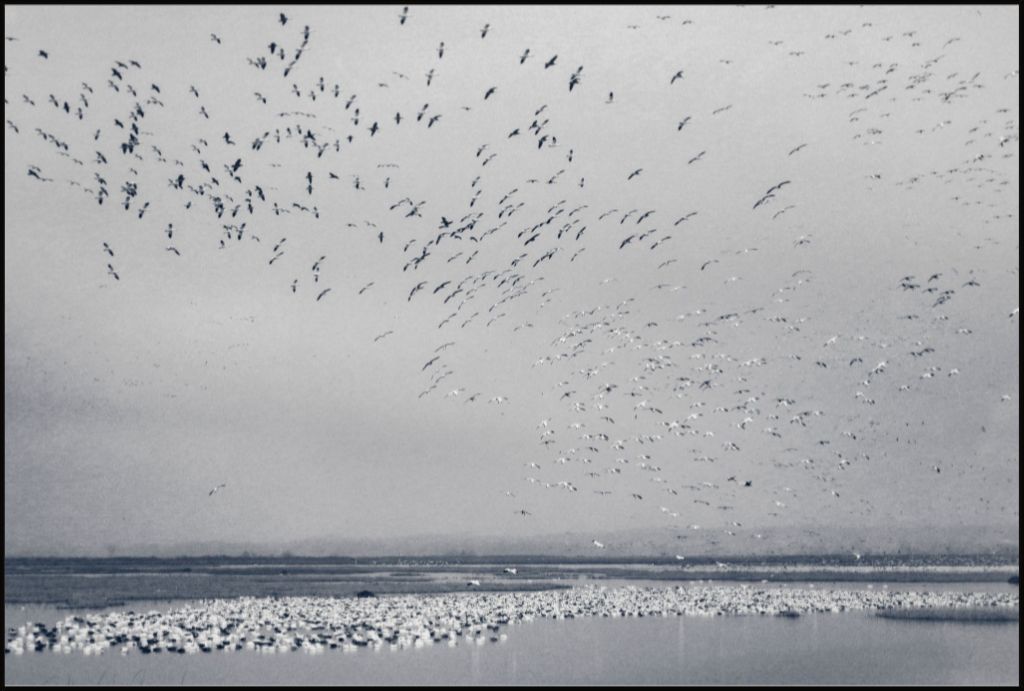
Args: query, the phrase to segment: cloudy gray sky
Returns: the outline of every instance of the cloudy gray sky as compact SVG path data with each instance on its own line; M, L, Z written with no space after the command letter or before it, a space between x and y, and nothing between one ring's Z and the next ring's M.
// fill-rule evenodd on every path
M907 526L1016 534L1019 517L1019 97L1018 7L409 7L372 6L327 8L270 8L5 7L5 552L34 554L135 552L207 543L244 543L271 549L297 541L434 535L534 537L573 532L627 550L614 536L633 531L733 549L786 548L799 535ZM139 145L122 153L134 124Z

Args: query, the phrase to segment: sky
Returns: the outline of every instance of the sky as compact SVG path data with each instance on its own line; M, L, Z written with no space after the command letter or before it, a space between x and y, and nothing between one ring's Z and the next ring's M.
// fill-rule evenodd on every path
M898 532L910 547L1017 545L1019 518L1019 9L1015 6L868 7L376 6L350 7L5 7L5 555L135 554L299 548L336 551L374 544L475 547L503 540L526 552L562 535L559 549L581 554L843 550Z

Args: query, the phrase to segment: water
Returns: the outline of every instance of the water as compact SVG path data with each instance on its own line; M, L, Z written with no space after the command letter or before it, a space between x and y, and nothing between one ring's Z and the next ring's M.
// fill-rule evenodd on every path
M1019 624L977 624L885 620L861 611L839 614L806 615L796 619L757 616L608 618L536 621L502 628L509 638L503 642L480 645L461 639L455 648L440 645L394 650L328 651L318 656L296 653L217 652L204 655L142 654L89 656L46 653L5 656L5 682L9 684L385 684L794 684L1019 684ZM5 625L16 626L27 621L55 622L72 612L51 607L5 606ZM170 609L170 603L132 603L134 610Z

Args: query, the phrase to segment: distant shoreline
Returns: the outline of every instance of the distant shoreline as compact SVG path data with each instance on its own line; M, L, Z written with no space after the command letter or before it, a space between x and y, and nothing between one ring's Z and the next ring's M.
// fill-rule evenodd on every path
M911 561L878 556L865 558L851 565L828 559L754 560L693 558L668 562L664 559L627 562L565 561L551 563L546 559L531 562L522 557L451 560L447 558L398 559L288 558L110 559L5 559L5 604L45 604L72 607L102 607L143 600L191 600L213 598L295 596L348 597L366 589L380 595L425 594L478 591L530 591L566 588L583 583L598 584L607 581L658 581L667 585L699 582L796 583L1007 583L1020 572L1016 561L988 558L972 560L959 557L944 565L922 557Z
M670 555L637 555L613 557L530 554L464 554L352 556L348 555L299 555L286 552L278 554L236 554L157 556L122 555L118 556L4 556L5 572L12 566L27 565L38 566L48 562L64 565L74 563L101 564L108 563L131 564L168 564L182 562L201 564L267 564L288 563L292 564L411 565L472 565L516 562L526 564L592 564L665 565L678 563L677 557ZM779 565L784 564L869 566L874 565L937 566L986 566L1019 565L1019 552L962 554L902 553L857 554L842 551L838 553L769 555L719 554L698 554L685 556L687 562L697 564L713 564L719 561L741 564Z

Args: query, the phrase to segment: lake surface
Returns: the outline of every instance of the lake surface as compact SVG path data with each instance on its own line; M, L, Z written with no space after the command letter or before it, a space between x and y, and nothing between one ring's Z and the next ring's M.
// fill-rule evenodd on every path
M886 620L864 612L807 615L794 619L753 616L544 619L502 628L508 640L480 645L460 638L457 646L431 645L421 648L342 651L333 649L316 656L298 652L268 654L245 651L190 655L121 655L114 650L98 656L33 653L4 656L6 684L332 684L355 685L400 684L805 684L1019 684L1019 623L979 624ZM4 622L9 628L31 620L51 624L74 612L53 607L6 605ZM182 603L133 602L134 611L165 610ZM992 584L960 584L959 590L990 590ZM933 583L919 589L938 590Z

